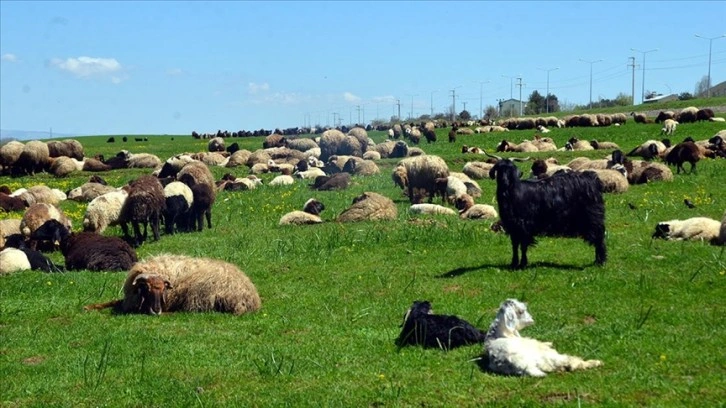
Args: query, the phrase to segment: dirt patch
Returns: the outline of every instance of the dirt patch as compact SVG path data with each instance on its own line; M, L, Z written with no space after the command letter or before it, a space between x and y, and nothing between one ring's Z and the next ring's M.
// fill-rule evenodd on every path
M596 323L597 319L593 316L585 316L585 319L584 317L583 322L587 325L591 325L595 323Z
M45 361L45 357L39 356L32 356L34 357L29 357L22 360L22 363L26 365L32 365L30 366L38 365Z
M551 393L545 395L540 398L541 401L548 403L566 402L575 401L587 402L591 400L590 395L588 394L577 394L573 392L557 392Z

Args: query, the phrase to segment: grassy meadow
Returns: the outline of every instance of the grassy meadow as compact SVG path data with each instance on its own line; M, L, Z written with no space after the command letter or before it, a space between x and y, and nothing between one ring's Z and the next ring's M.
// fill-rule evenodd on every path
M726 255L723 248L700 242L652 241L651 236L657 221L704 216L720 220L726 209L726 160L701 160L696 174L674 175L674 181L631 186L627 193L605 195L608 261L603 267L593 266L594 249L578 239L544 238L529 251L530 267L522 271L510 271L511 249L508 236L492 232L488 221L467 221L445 216L414 217L408 214L409 203L389 177L396 159L380 160L380 176L356 177L347 191L311 192L308 180L281 187L262 186L253 191L219 192L213 211L213 229L152 239L137 249L140 259L163 252L217 258L236 264L255 282L263 303L260 312L239 316L219 314L112 315L109 310L86 312L82 306L119 298L126 273L74 272L55 274L27 271L0 277L0 407L52 406L73 407L100 406L187 407L220 406L423 406L427 407L512 406L724 406L726 399L726 305ZM486 330L501 302L511 296L527 302L536 323L522 334L553 343L559 352L603 360L605 366L587 371L552 374L544 378L503 377L483 372L471 360L481 353L480 345L448 351L410 347L398 350L394 343L404 313L414 300L430 300L436 313L457 315ZM106 142L107 136L79 137L87 155L112 155L123 149L157 154L162 160L176 153L206 151L207 142L187 135L148 136L148 142ZM438 129L439 142L420 146L428 153L443 156L452 171L460 171L466 162L484 158L461 152L461 145L478 146L491 152L503 137L516 142L533 137L534 130L458 137L456 143L447 143L447 129ZM617 142L625 153L647 139L660 139L660 124L639 125L630 121L623 127L553 129L550 135L560 147L571 137ZM396 222L335 223L334 219L363 191L376 191L394 199L400 211ZM324 225L279 227L280 216L299 208L312 196L325 203ZM78 173L60 180L46 174L20 178L0 177L0 183L14 189L42 183L65 191L83 184L91 174ZM680 124L672 140L708 138L724 128L723 123ZM99 174L118 187L149 170L120 170ZM79 230L86 204L64 201L61 206ZM536 153L532 157L557 157L562 164L579 155L600 158L605 152ZM476 202L496 205L494 180L478 180L484 194ZM262 138L227 139L253 151L262 147ZM248 168L212 168L217 180L227 171L244 177ZM104 234L121 236L120 227L110 227ZM0 213L0 218L22 218L22 213ZM384 132L369 133L377 143L385 139ZM518 164L527 175L531 161ZM691 210L682 203L687 198L697 206ZM62 265L60 252L49 256ZM275 174L261 176L268 182Z

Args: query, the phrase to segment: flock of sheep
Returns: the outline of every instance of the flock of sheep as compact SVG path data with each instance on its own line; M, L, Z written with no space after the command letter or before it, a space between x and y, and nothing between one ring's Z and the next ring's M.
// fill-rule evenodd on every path
M390 179L410 201L409 213L458 216L462 219L490 219L493 229L507 232L512 242L511 268L527 268L529 247L535 244L538 236L580 237L595 248L595 265L606 263L604 194L625 192L629 185L674 179L668 164L676 165L679 173L683 163L689 162L693 172L699 159L725 157L725 130L706 141L685 140L677 145L651 139L625 154L614 143L571 139L559 149L551 138L539 135L533 140L514 143L503 140L496 151L609 150L605 159L577 158L561 165L555 158L534 160L526 180L512 160L501 158L476 147L463 146L462 153L480 155L483 159L466 162L461 172L452 171L441 157L429 155L417 146L422 137L430 143L437 142L433 124L393 126L388 140L376 144L362 127L344 132L331 128L314 139L268 134L261 149L252 152L226 143L224 137L211 137L206 152L180 153L163 161L153 154L121 152L112 158L86 157L78 141L7 143L0 148L0 164L5 174L31 175L44 170L60 178L77 171L94 172L123 168L145 168L150 171L125 185L112 187L95 174L85 184L66 193L40 185L14 191L0 186L0 204L5 211L24 211L22 220L0 222L0 275L30 268L51 272L60 270L42 252L61 248L67 270L128 270L122 299L86 306L87 310L111 308L117 313L158 314L175 311L215 311L238 314L259 310L261 301L253 282L236 266L219 260L162 254L139 262L134 249L148 239L148 227L154 240L176 233L212 228L212 211L218 194L224 191L256 189L263 184L259 174L280 173L268 184L281 186L306 181L312 190L345 190L353 177L364 177L381 173L376 161L387 158L398 158ZM406 314L397 346L412 344L449 349L468 344L485 343L485 351L478 360L484 369L503 374L541 376L553 371L582 369L599 366L602 362L560 354L549 344L521 337L518 331L533 323L525 304L513 299L505 300L486 334L460 318L432 314L430 302L416 301ZM657 223L653 236L668 239L690 239L726 243L726 213L722 222L701 217ZM334 222L395 220L399 214L393 199L369 190L355 197ZM512 119L500 124L503 129L537 129L543 135L546 126L601 126L626 123L619 115L581 115L576 119ZM321 224L325 204L312 197L300 209L281 216L280 225ZM74 232L70 221L57 206L63 198L87 202L82 232ZM476 180L496 179L498 208L474 202L483 192ZM249 168L249 176L239 178L229 174L215 181L210 166ZM124 238L102 235L111 226L120 226ZM656 119L688 123L685 110L676 116ZM670 137L676 132L674 127L663 131Z

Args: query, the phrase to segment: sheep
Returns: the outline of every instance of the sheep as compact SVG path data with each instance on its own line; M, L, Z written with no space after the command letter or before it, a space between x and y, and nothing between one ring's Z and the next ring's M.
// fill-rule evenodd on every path
M630 114L634 119L635 123L640 123L644 124L648 123L648 119L646 114L644 113L639 113L631 112L631 114Z
M676 121L672 119L665 119L663 124L663 128L661 130L661 134L668 135L673 135L679 122Z
M397 219L397 208L391 199L375 192L365 192L354 198L352 202L352 206L345 210L338 216L337 221L342 222L377 221L388 221Z
M26 270L31 270L31 264L26 254L18 248L9 247L0 251L0 275Z
M242 149L238 150L231 154L226 164L226 167L238 167L246 164L249 158L252 153L248 150Z
M22 151L14 164L13 168L16 172L16 173L34 176L36 172L42 172L50 158L47 144L41 141L37 141L33 140L25 144Z
M594 174L573 172L556 174L551 177L535 181L523 181L519 180L520 172L511 160L499 160L489 173L490 178L497 180L497 199L500 217L505 231L510 235L512 246L512 255L511 268L525 268L528 262L527 255L528 247L536 243L535 236L542 235L573 237L580 237L595 247L595 263L600 266L606 261L605 230L605 208L601 190L603 185ZM521 261L518 255L520 247L522 252Z
M113 166L103 163L102 161L95 158L87 157L83 159L82 166L80 170L84 171L93 172L98 172L109 171L113 169Z
M672 111L660 111L654 121L655 123L659 123L663 122L668 119L672 119L671 120L675 119L675 113Z
M487 178L489 170L494 166L494 163L486 162L475 161L465 163L462 172L466 175L475 180L478 180Z
M263 181L255 175L249 175L246 177L241 178L237 178L231 174L227 173L223 177L221 181L217 185L217 190L237 191L240 190L253 190L257 188L257 186L262 185Z
M692 106L684 108L677 114L675 119L680 123L692 123L697 121L698 108Z
M43 249L49 251L53 251L57 248L59 248L63 240L70 234L70 230L66 225L55 219L49 219L33 231L27 238L31 249L36 250L39 244L43 244ZM20 235L19 238L24 238L24 235Z
M211 152L221 152L225 151L225 142L223 138L219 137L213 137L208 143L208 151Z
M531 142L529 141L523 141L519 144L515 144L507 141L508 140L503 140L497 145L496 150L498 152L535 152L540 150Z
M212 229L212 215L211 210L216 199L216 194L215 190L204 183L199 183L191 186L193 198L189 219L189 229L194 229L194 221L196 220L196 231L202 231L203 227L203 218L206 218L208 228Z
M67 199L67 195L59 190L57 189L52 189L44 185L36 185L31 187L17 196L22 199L30 205L38 203L43 203L57 205L63 200ZM17 190L16 192L11 195L17 195Z
M726 212L724 212L721 223L719 233L719 237L718 242L722 245L726 245Z
M589 143L595 150L619 150L620 148L617 144L612 142L604 141L591 140Z
M485 340L484 353L480 358L479 364L482 369L504 375L543 377L552 372L582 370L602 366L602 360L584 360L579 357L559 353L552 347L552 343L539 341L531 338L521 337L519 331L533 324L534 321L525 304L515 299L508 299L502 302L495 318L486 334Z
M594 150L594 148L588 141L580 140L572 136L568 141L565 146L565 150L583 151Z
M126 162L126 168L154 168L161 167L162 163L158 156L148 153L138 153L134 154L124 150L123 152Z
M180 229L186 231L188 228L189 220L188 220L193 204L193 193L190 187L179 181L173 181L165 186L163 190L166 204L166 207L163 213L165 229L165 233L170 235Z
M400 333L394 343L400 348L409 345L419 345L425 348L439 348L443 350L448 350L472 344L483 343L486 334L465 320L453 315L439 315L433 314L430 301L414 301L412 305L404 315Z
M263 149L278 147L284 147L286 144L286 139L283 135L279 134L272 134L265 137L263 141Z
M49 159L50 165L49 172L53 175L58 178L65 177L76 171L82 170L83 162L80 162L81 169L79 169L74 159L64 156Z
M409 209L409 213L413 214L422 215L457 215L457 212L449 208L440 205L428 203L421 203L419 204L412 204Z
M12 140L6 143L5 143L0 146L0 166L5 169L6 168L10 168L15 165L17 161L22 153L24 149L25 145L18 141Z
M28 206L27 202L23 199L19 197L15 197L0 191L0 207L3 211L7 212L16 211L20 211L24 210Z
M368 150L370 151L366 151L363 155L363 159L366 160L376 161L381 159L381 155L378 151L372 150Z
M84 231L94 232L98 234L102 234L108 226L112 226L119 225L122 220L122 213L124 205L128 196L128 191L121 189L119 190L110 192L94 198L87 206L82 223Z
M433 143L437 141L437 136L435 130L435 125L431 122L427 122L424 127L422 131L423 135L427 141L427 143Z
M369 176L379 174L380 170L378 166L372 161L368 160L356 160L357 158L350 157L345 163L343 167L342 171L348 173L352 175Z
M721 222L707 217L694 217L683 220L674 219L669 221L659 222L656 226L651 238L661 238L667 240L683 240L706 241L714 244L718 243L721 226Z
M549 177L560 171L567 172L574 170L568 166L562 165L556 165L548 164L545 160L539 159L534 161L531 167L531 173L534 178L540 179L544 178Z
M627 177L630 184L643 184L656 181L673 181L673 173L665 164L660 163L641 161L633 161L631 162L626 162Z
M72 234L61 241L61 250L65 259L66 270L112 271L128 271L138 259L135 251L129 244L119 237L111 237L103 236L93 232L81 232Z
M321 176L326 176L326 173L321 169L316 167L312 167L305 171L297 171L293 174L295 178L306 179L315 179Z
M668 146L664 142L655 140L648 140L642 143L641 145L637 146L625 155L630 157L634 156L638 156L642 157L647 160L649 160L659 156L666 150Z
M134 238L133 242L134 246L140 246L147 237L147 227L150 222L154 239L157 242L160 237L160 218L166 208L163 187L158 178L151 175L144 175L129 183L129 193L122 211L121 222L122 229L125 237L130 237L128 229L127 223L131 221L134 231ZM144 227L144 234L142 235L140 229L140 222Z
M464 194L458 197L457 197L454 203L455 207L459 210L459 217L463 219L494 219L498 217L498 214L496 210L493 206L484 204L475 204L472 196L468 194Z
M136 263L128 273L123 287L124 299L117 300L105 303L85 306L86 311L113 307L116 313L137 313L159 315L165 312L207 312L214 311L238 315L259 310L261 306L261 300L254 284L237 266L217 259L161 254Z
M445 178L449 176L449 170L447 164L441 157L433 155L422 155L403 159L398 164L403 166L406 170L408 196L412 205L420 202L423 195L428 195L429 199L428 202L432 203L436 187L435 180L438 178ZM414 189L419 190L414 195Z
M61 272L61 269L52 262L49 258L45 256L39 251L29 248L26 243L21 234L11 236L6 245L7 248L13 248L18 249L24 253L30 265L30 269L35 270L40 270L46 272ZM22 261L22 257L18 257ZM16 238L18 239L11 239Z
M303 152L307 151L311 149L319 147L315 141L309 138L297 138L293 139L287 139L286 147Z
M0 248L5 247L5 238L11 235L18 234L22 236L20 228L21 219L4 219L0 221Z
M295 182L293 177L289 175L279 175L281 176L277 176L272 180L270 181L269 185L272 186L293 185Z
M58 221L70 230L72 227L72 221L57 207L51 204L40 203L30 205L24 214L20 224L21 231L24 236L29 237L37 229L47 221L53 219Z
M691 140L686 140L674 146L672 150L666 154L664 160L667 165L676 165L678 175L683 170L685 172L683 165L687 161L691 166L690 173L694 173L696 169L696 164L700 159L699 149L693 141L689 138Z
M118 190L114 187L94 182L89 182L69 191L67 195L69 200L81 202L89 202L100 196L110 192Z
M468 194L474 198L480 197L482 193L482 190L478 183L462 172L450 172L450 176L458 179L462 181L466 188L466 194Z
M197 161L186 163L176 175L177 180L182 181L190 187L194 184L205 184L208 186L214 191L216 186L213 174L204 163Z
M282 216L279 222L279 225L293 225L316 224L323 222L320 216L320 214L325 208L324 204L313 198L311 198L305 203L302 211L296 210Z
M594 172L602 184L602 193L623 193L627 191L629 187L629 183L627 177L627 171L623 165L618 164L608 169L586 169L585 172Z
M54 158L64 156L81 161L84 159L84 149L79 141L71 139L60 141L49 141L47 144L49 151L49 157Z
M467 185L460 179L451 175L447 177L435 179L436 190L434 192L435 195L440 195L442 198L442 202L453 203L456 198L467 193Z
M339 147L343 142L347 136L340 131L336 129L325 130L321 136L319 145L321 149L320 159L326 163L330 156L338 154Z
M331 176L320 176L316 177L314 183L310 185L310 189L321 191L337 190L341 190L345 189L349 187L351 181L349 173L338 173Z
M548 137L542 137L538 135L535 135L535 140L530 142L540 151L556 151L557 147L552 138Z
M541 133L549 133L550 131L549 129L542 125L538 125L537 128L537 130Z

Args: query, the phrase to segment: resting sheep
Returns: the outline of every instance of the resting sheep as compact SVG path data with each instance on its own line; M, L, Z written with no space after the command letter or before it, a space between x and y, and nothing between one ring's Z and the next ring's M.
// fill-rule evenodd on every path
M319 215L325 208L324 204L312 198L305 203L302 211L296 210L282 216L278 225L294 225L317 224L323 222Z
M534 321L525 304L515 299L508 299L501 304L495 319L486 334L484 353L479 360L479 364L484 370L506 375L543 377L552 372L583 370L603 365L602 361L596 360L584 360L579 357L559 353L552 347L552 343L539 341L531 338L521 337L519 331L533 324Z
M20 225L21 231L24 236L29 237L37 229L47 221L53 219L58 221L70 230L72 227L72 222L60 209L50 204L40 203L31 205L25 212Z
M352 202L352 206L342 212L337 219L338 222L349 222L393 220L397 219L397 207L391 199L375 192L366 192L354 198Z
M395 342L399 348L408 345L419 345L425 348L438 348L444 350L449 350L459 347L483 342L486 334L458 316L433 314L430 301L414 301L412 305L404 315L401 332Z
M661 238L667 240L695 240L706 241L717 244L722 224L719 221L705 217L694 217L683 220L674 220L659 222L656 226L652 238Z
M104 236L91 232L82 232L72 234L61 242L61 249L65 259L66 270L114 271L122 271L129 270L138 259L135 250L121 238Z
M209 312L214 311L238 315L258 310L261 306L261 301L256 288L250 279L235 265L219 260L208 258L198 258L179 255L158 255L136 263L129 272L123 287L124 299L93 305L85 306L86 311L111 307L118 313L137 313L159 315L163 312Z
M542 235L569 237L580 237L595 247L595 263L600 266L606 261L605 230L605 207L602 195L602 184L594 173L558 173L549 178L533 181L520 181L520 172L514 163L509 160L500 160L489 172L490 178L497 180L497 199L501 221L505 231L510 235L512 247L511 268L523 268L528 265L527 250L529 246L536 244L535 236ZM522 255L520 261L519 254L520 247Z
M437 204L425 203L421 203L417 204L412 204L409 209L410 214L427 215L458 215L455 211L451 209Z
M463 219L494 219L498 217L498 214L496 210L493 206L485 204L475 204L473 199L469 194L465 194L458 197L455 201L455 206L459 211L459 217Z

